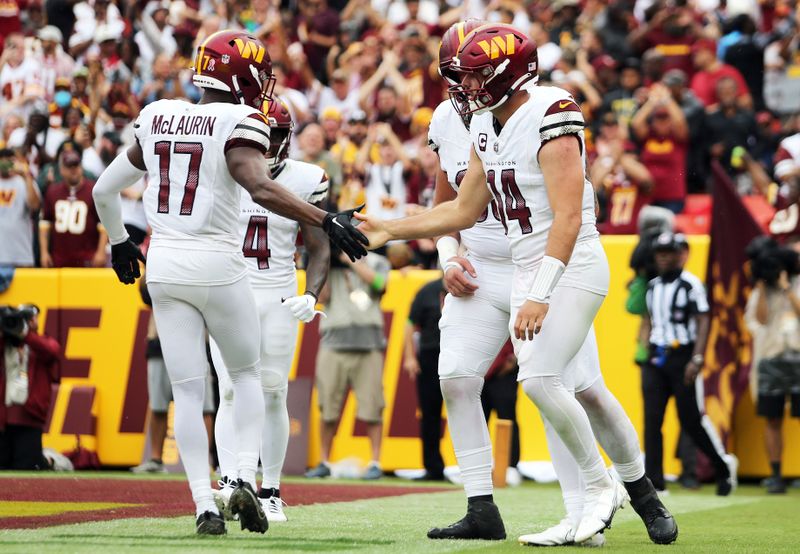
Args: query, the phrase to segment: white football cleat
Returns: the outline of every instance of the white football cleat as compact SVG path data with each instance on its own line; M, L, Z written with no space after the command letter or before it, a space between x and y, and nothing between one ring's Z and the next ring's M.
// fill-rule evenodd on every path
M738 485L738 470L739 462L737 457L733 454L725 454L723 457L728 467L730 473L730 477L731 487L732 491L737 489Z
M223 478L217 481L219 489L212 489L212 495L216 504L220 514L227 520L231 520L238 519L238 517L234 517L230 510L230 498L236 487L236 482L223 477Z
M575 532L566 517L561 522L539 533L523 535L518 538L518 542L523 545L538 546L557 546L573 544Z
M267 520L271 523L278 522L287 522L288 520L283 510L283 508L286 504L281 498L273 496L266 498L259 498L262 508L267 516Z
M575 545L574 539L575 533L567 518L564 518L561 522L539 533L520 536L518 541L521 545L530 546L556 546ZM602 533L598 533L586 541L582 542L579 546L594 547L599 547L605 545L605 537Z
M615 513L629 498L628 494L623 485L612 478L612 486L602 489L596 489L587 493L584 505L584 514L576 530L574 539L577 544L586 541L610 526Z

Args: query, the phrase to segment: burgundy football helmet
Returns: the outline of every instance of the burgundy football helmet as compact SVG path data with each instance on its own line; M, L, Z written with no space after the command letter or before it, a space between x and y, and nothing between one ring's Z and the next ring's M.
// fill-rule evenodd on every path
M458 74L459 84L451 93L456 108L462 116L472 113L479 114L497 108L525 84L537 78L538 70L538 57L536 43L524 34L513 27L505 24L486 24L476 29L466 36L451 63L450 70ZM468 76L474 76L471 81L479 83L470 88L463 83Z
M285 160L288 156L291 137L294 125L290 111L284 101L278 97L272 97L274 98L265 100L262 106L262 112L267 116L270 129L270 147L265 157L272 168Z
M450 70L450 66L466 36L471 32L486 23L482 20L471 18L464 21L457 22L449 27L442 37L439 50L439 75L447 82L448 86L459 85L459 75Z
M231 93L237 103L245 104L260 109L264 100L270 98L275 84L270 57L264 44L253 36L241 31L226 30L214 33L204 40L197 49L194 65L195 74L192 81L199 88L218 90Z

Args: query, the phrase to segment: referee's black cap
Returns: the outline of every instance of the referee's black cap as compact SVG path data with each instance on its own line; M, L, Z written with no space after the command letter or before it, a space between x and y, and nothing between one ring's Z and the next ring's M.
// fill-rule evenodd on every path
M689 245L686 236L681 233L664 232L660 234L654 239L653 246L653 251L674 251L689 250Z

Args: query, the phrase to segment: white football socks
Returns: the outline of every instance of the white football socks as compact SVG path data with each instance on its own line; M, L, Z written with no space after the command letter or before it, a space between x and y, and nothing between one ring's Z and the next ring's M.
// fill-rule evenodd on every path
M580 474L580 470L572 455L547 419L543 417L546 439L554 468L561 490L567 517L571 525L576 528L582 516L584 504L584 486Z
M233 419L233 391L228 380L227 386L223 385L223 380L221 376L219 389L220 402L215 421L215 440L220 470L221 475L235 482L238 475L236 448L236 437Z
M577 463L586 487L606 488L611 486L612 482L598 450L587 415L573 394L566 389L558 376L540 376L528 378L522 381L523 390L534 402L542 414L551 424L563 441Z
M262 488L279 488L281 472L284 462L289 439L290 423L286 404L287 386L280 390L263 390L266 419L262 433L261 450L261 458L263 470L262 483Z
M614 464L617 472L623 481L629 483L639 480L645 473L638 435L629 418L619 402L600 378L588 389L577 394L578 399L587 414L595 436Z
M235 370L229 370L231 380L234 391L233 406L233 411L237 450L237 466L240 479L251 484L254 490L257 490L255 474L257 470L260 445L264 423L264 399L262 395L259 365L255 365Z
M172 384L174 404L174 431L182 462L188 479L198 515L206 511L218 512L212 497L209 475L208 454L208 440L202 412L205 389L205 375Z
M492 473L492 447L480 399L484 381L480 376L471 376L440 380L441 389L447 408L449 429L467 498L493 494Z

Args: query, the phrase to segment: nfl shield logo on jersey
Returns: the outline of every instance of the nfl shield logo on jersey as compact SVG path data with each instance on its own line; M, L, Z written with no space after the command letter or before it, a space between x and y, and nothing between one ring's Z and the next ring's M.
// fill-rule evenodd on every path
M493 145L493 149L495 153L498 153L500 148L500 143L496 141Z

